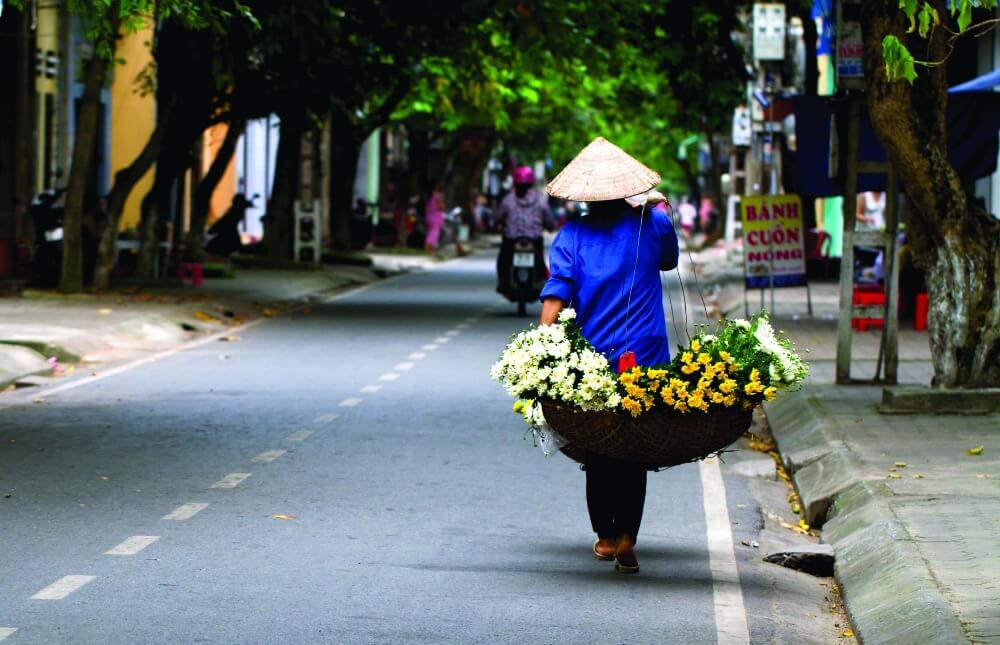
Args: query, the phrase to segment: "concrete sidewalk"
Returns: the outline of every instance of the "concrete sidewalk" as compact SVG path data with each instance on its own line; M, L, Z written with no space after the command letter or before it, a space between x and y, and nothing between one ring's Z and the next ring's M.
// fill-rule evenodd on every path
M772 317L775 327L785 332L810 361L811 375L801 392L784 395L764 408L782 460L800 496L802 517L835 549L835 571L855 633L863 643L1000 643L1000 552L996 549L1000 518L1000 415L880 415L881 386L834 386L839 289L835 281L811 284L813 316L808 316L805 288L776 289ZM744 296L739 255L717 247L695 255L695 263L712 308L729 316L744 316ZM904 321L899 330L899 382L927 385L933 376L927 332L918 332ZM882 330L853 331L852 377L873 377ZM760 293L748 294L751 315L760 308ZM764 303L770 310L770 294L765 292ZM966 452L984 446L979 456Z
M105 294L68 296L49 291L27 290L19 297L0 298L0 389L24 382L39 382L38 376L52 372L51 358L60 364L71 363L97 364L125 360L143 353L163 351L208 333L218 332L256 318L276 315L291 307L339 290L372 282L387 272L378 267L334 266L312 270L237 269L235 277L207 279L200 288L171 285L121 288Z

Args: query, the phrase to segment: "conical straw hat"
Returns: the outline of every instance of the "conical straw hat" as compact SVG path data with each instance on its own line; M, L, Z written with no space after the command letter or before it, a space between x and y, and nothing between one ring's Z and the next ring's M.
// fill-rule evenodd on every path
M547 186L547 192L552 196L575 201L602 201L631 197L645 192L661 183L660 175L647 167L610 142L602 137L597 137L578 154Z

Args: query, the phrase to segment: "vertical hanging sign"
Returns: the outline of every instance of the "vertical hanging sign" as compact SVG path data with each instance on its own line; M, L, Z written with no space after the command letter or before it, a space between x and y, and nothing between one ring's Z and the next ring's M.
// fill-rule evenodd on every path
M806 266L803 240L802 211L801 201L798 195L785 194L769 196L742 196L741 201L741 214L744 242L744 271L747 288L768 288L772 283L776 287L799 286L806 284Z

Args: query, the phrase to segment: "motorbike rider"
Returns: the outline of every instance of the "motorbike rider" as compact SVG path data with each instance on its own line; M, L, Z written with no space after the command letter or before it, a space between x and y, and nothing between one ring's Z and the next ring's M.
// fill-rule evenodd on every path
M536 265L544 272L543 237L543 229L551 231L555 229L555 222L546 198L534 188L536 179L533 170L527 166L519 166L512 172L513 188L503 199L495 215L495 225L502 230L502 241L497 263L498 292L503 293L509 281L508 276L513 258L515 240L519 238L530 238L535 245Z
M212 236L205 245L205 251L213 255L227 257L243 249L243 245L239 231L239 227L246 217L246 211L254 206L253 199L249 199L242 194L235 194L230 207L223 216L210 227L208 233Z

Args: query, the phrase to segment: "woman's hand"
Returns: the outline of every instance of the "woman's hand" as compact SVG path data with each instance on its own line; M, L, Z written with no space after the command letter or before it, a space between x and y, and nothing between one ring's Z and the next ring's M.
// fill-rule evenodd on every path
M559 314L566 305L562 300L555 298L547 298L543 301L540 319L540 325L550 325L556 323Z

